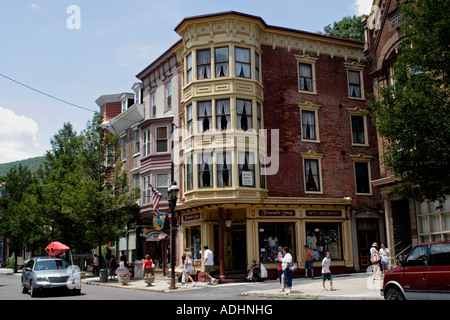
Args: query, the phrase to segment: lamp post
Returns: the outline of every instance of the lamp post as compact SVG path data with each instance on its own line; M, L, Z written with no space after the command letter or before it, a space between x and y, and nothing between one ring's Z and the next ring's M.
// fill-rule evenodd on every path
M175 210L179 189L175 181L172 181L172 183L168 190L169 206L171 210L171 227L170 231L171 243L171 280L171 284L170 289L176 289L175 282L175 253L176 249L175 240L175 221L176 223L175 214Z

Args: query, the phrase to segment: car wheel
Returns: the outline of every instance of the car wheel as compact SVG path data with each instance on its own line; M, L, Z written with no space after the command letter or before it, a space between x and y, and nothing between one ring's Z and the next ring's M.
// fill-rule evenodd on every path
M387 290L385 298L387 299L385 300L403 300L405 299L402 293L398 288L392 287Z
M73 289L72 292L73 295L80 295L81 293L81 289Z
M23 280L22 278L21 285L21 289L23 294L29 293L28 292L28 290L24 284Z
M36 297L38 292L37 291L34 287L34 285L32 281L30 281L30 296L32 297Z

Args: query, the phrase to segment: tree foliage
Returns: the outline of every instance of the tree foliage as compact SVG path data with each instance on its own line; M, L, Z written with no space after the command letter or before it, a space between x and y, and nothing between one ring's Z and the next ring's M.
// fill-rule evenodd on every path
M450 59L448 50L450 45L449 23L450 2L443 0L417 0L414 5L406 4L399 7L405 16L401 29L403 38L398 48L400 53L394 66L394 85L380 87L378 96L371 103L373 120L380 135L386 139L385 150L382 160L384 164L393 169L395 176L401 179L402 183L392 188L393 194L407 198L414 198L420 201L425 199L443 201L450 192L450 119L448 80Z
M360 41L364 41L364 27L361 21L361 16L348 16L339 21L324 27L324 34L327 35L343 38L351 39Z

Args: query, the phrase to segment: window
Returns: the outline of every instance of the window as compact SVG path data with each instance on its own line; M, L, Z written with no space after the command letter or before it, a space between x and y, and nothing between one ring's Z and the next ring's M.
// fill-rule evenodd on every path
M315 111L303 110L301 111L302 123L302 135L303 139L308 140L316 140L316 136Z
M189 54L186 59L187 71L186 69L187 80L186 78L187 83L193 82L192 81L192 54Z
M121 157L121 160L126 160L127 155L126 144L126 135L120 138Z
M361 92L361 85L360 72L358 71L348 70L348 76L349 96L352 97L360 98L362 97Z
M255 55L255 78L258 82L260 80L259 75L260 66L259 63L259 56L256 52Z
M418 219L420 242L437 241L450 240L450 201L449 196L442 204L437 201L424 201L417 204L418 210Z
M140 175L138 172L137 174L133 174L133 186L134 188L138 188L140 185Z
M355 177L356 185L356 193L365 194L369 194L371 193L370 182L369 167L369 163L367 162L354 162Z
M215 76L218 77L224 77L229 75L229 60L228 47L224 47L222 48L216 48L215 51Z
M220 99L222 100L217 100L215 101L216 107L216 126L217 130L226 130L230 129L230 100L228 99Z
M191 134L193 133L193 120L192 107L192 103L191 105L187 106L187 123L188 133Z
M250 152L239 152L238 155L239 180L239 185L246 187L255 187L255 168L254 164L255 164L254 154Z
M145 204L150 203L151 190L150 189L150 175L146 175L148 176L144 176L142 180L142 203Z
M250 129L252 129L252 101L248 100L236 99L237 109L237 129L246 131Z
M305 168L305 173L304 171L306 186L306 191L321 191L320 185L321 185L320 181L319 168L319 160L315 159L306 159L304 160Z
M169 109L170 109L172 105L171 106L172 100L172 87L171 83L168 83L166 87L166 108Z
M136 104L140 104L140 95L141 89L139 89L135 91L135 102Z
M139 154L140 152L140 131L139 129L135 129L133 132L133 138L134 142L133 147L133 154Z
M142 135L143 145L143 157L148 156L150 153L150 130L145 130Z
M201 188L208 187L212 187L213 185L213 156L212 152L204 152L200 154L198 154L198 162L199 186Z
M164 198L167 198L168 194L169 178L169 174L167 173L157 173L156 176L156 189L161 193Z
M152 100L151 98L152 102L151 100L152 106L152 114L153 118L156 118L157 117L156 112L156 93L155 93L153 94L152 95Z
M210 49L206 49L202 50L198 50L197 53L197 79L207 79L211 78L211 54Z
M157 127L156 130L156 151L157 153L168 152L168 132L167 127Z
M250 49L241 48L236 46L235 51L235 73L237 77L251 78L251 68L250 53Z
M450 264L450 243L443 243L439 244L432 244L430 248L430 253L428 266L449 266Z
M364 116L351 115L352 135L352 142L356 144L365 144L365 120Z
M299 63L299 80L300 90L303 91L308 91L312 92L313 90L313 81L312 66L311 64L303 63Z
M202 258L202 249L203 251L201 244L201 230L200 226L194 226L192 227L188 227L185 229L187 246L190 250L192 254L192 258L196 260L201 260Z
M405 266L425 266L426 264L428 247L426 246L418 246L409 254L405 261Z
M262 113L261 106L258 102L257 105L257 128L258 130L262 129Z
M321 261L325 256L325 252L330 252L331 258L334 259L342 259L341 224L337 223L305 223L306 235L306 243L313 253L313 260L317 261Z
M265 188L266 187L265 172L265 157L262 155L260 155L259 158L259 166L260 182L260 186L261 188Z
M125 112L127 109L127 101L126 100L122 100L122 112Z
M192 190L193 188L193 158L192 154L186 157L186 189L188 190Z
M220 187L231 186L232 184L232 165L231 156L230 152L218 152L216 153L217 161L217 186Z
M212 123L211 122L211 101L203 101L197 103L198 109L198 127L199 132L203 132L210 131Z
M296 255L294 245L295 223L258 223L259 237L259 246L261 261L259 262L275 262L277 258L278 254L277 246L288 247L293 258L295 259Z

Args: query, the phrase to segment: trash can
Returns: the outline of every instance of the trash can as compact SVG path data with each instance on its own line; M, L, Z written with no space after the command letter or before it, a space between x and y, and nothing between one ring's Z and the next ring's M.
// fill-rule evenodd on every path
M108 270L106 269L101 269L99 272L99 281L102 282L107 282L108 280Z

